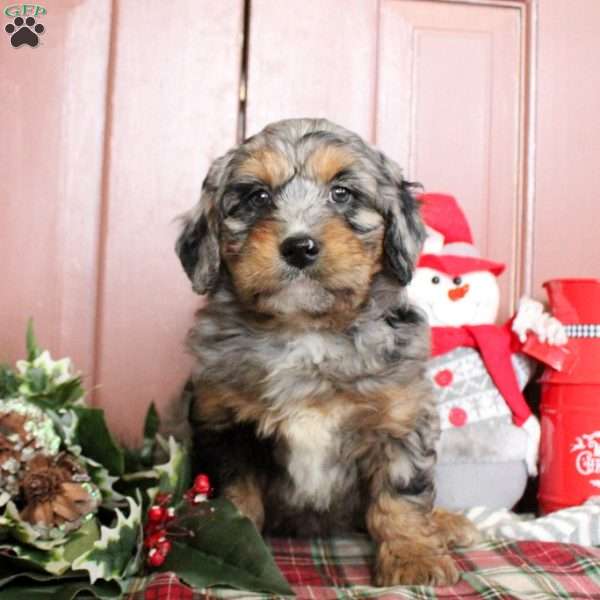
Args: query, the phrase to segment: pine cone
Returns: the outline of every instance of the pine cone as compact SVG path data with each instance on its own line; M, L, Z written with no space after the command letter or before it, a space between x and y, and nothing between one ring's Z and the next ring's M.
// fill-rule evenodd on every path
M48 528L63 526L65 530L76 529L87 515L95 511L99 502L99 493L96 487L88 481L73 481L74 476L89 479L75 458L66 453L61 453L58 457L50 458L38 454L30 462L25 476L21 482L21 490L26 506L21 512L21 517L32 524Z

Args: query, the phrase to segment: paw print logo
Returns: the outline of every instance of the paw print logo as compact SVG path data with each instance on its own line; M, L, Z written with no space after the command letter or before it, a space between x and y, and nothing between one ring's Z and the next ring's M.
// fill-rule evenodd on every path
M16 48L25 44L35 48L39 42L38 34L41 34L46 30L42 24L36 24L34 17L28 17L24 20L21 16L14 18L13 24L7 24L5 28L6 33L11 34L10 41L12 46Z

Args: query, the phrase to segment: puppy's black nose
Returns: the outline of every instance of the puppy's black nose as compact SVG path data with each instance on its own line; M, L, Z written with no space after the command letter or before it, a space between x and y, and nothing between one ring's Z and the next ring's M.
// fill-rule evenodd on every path
M285 261L289 264L300 269L308 266L314 262L317 258L319 253L319 246L316 240L307 236L297 236L285 239L280 246L280 252Z

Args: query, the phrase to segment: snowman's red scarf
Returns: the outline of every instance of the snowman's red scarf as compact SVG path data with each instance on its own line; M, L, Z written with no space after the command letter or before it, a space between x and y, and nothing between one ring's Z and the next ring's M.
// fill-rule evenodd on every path
M514 350L514 337L509 326L485 325L470 326L466 325L461 327L432 327L432 356L438 356L459 347L468 347L477 349L491 378L512 411L514 424L520 427L532 413L521 392L510 356Z

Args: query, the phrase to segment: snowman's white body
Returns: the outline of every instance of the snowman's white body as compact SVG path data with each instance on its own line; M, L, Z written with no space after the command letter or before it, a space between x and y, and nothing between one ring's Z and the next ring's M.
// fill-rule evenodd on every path
M526 487L528 472L535 469L535 455L537 448L535 416L527 428L513 425L511 410L493 382L477 349L461 347L429 360L428 376L436 393L442 431L438 449L438 463L436 472L437 504L450 509L461 509L476 505L511 508L518 500ZM408 290L410 299L425 312L432 326L458 327L465 325L495 324L499 305L499 290L495 275L487 271L475 271L453 276L429 267L418 267ZM521 390L532 374L532 362L521 354L511 356ZM530 430L533 424L533 440Z

